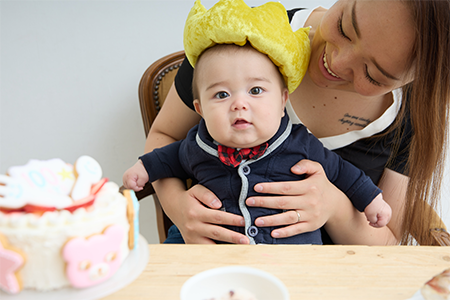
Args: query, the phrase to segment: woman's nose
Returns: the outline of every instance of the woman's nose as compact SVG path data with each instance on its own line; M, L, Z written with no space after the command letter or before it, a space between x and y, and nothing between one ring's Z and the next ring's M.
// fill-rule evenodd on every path
M351 76L353 75L353 67L357 60L357 56L354 50L350 47L344 47L338 49L338 48L333 51L332 59L331 70L339 76L347 80L351 80Z

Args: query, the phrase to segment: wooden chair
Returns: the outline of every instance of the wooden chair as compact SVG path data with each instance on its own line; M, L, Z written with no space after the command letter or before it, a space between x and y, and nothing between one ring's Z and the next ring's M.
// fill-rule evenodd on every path
M159 111L174 80L176 74L185 56L183 51L179 51L163 57L156 61L144 72L139 85L139 96L141 112L145 133L145 137L147 137L151 126ZM160 243L164 242L167 236L168 230L173 223L164 212L161 206L158 198L151 184L146 184L143 190L135 194L139 200L153 194L157 219L157 226Z
M141 79L139 87L139 96L141 112L145 131L145 136L147 137L151 126L155 118L164 102L166 96L174 80L174 78L185 56L183 51L179 51L163 57L155 62L146 70ZM137 198L141 199L150 195L154 196L157 219L157 224L160 242L162 243L166 238L169 227L173 224L164 212L162 208L151 184L147 184L143 191L137 192ZM432 213L433 217L432 228L428 229L434 240L433 245L446 246L450 246L450 236L444 224L434 210Z

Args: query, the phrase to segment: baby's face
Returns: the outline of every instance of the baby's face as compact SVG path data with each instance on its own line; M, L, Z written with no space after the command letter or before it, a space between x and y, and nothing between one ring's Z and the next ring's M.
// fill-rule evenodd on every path
M246 47L242 49L209 53L204 53L196 67L198 92L200 100L195 101L196 110L201 114L205 121L209 133L217 142L228 147L245 148L256 146L270 139L277 131L284 113L284 109L288 96L288 90L283 87L280 75L277 68L268 57L251 48Z

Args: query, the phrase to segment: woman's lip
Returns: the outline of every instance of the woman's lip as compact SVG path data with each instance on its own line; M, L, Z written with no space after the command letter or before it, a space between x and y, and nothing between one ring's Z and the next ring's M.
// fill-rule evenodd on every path
M325 54L325 46L319 59L318 66L319 64L319 69L324 77L328 80L333 81L342 81L342 79L340 78L334 77L336 76L331 75L325 67L323 58Z

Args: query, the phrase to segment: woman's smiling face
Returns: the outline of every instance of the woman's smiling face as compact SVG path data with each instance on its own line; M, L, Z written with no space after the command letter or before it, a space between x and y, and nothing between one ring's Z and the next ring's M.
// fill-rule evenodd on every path
M415 39L411 14L408 7L402 1L340 0L325 13L314 35L312 43L312 53L308 73L314 83L321 87L353 92L366 96L375 96L385 94L412 81L411 73L407 72L411 62L412 51Z

